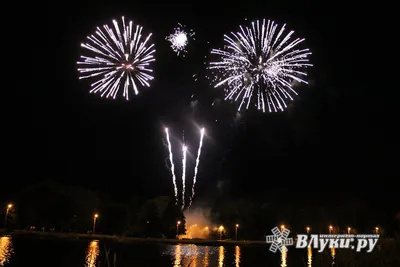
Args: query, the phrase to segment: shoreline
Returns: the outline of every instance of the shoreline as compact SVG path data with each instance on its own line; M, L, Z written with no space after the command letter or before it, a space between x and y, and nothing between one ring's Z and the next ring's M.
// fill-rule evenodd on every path
M267 241L245 240L201 240L197 239L183 240L176 239L156 238L146 238L130 237L116 236L97 234L92 235L92 234L65 233L49 232L45 232L25 230L15 230L7 234L17 237L25 237L57 239L82 240L93 240L108 241L116 243L123 243L127 244L132 243L148 243L171 244L189 244L209 246L213 246L228 245L233 246L237 245L244 246L267 246L271 245L265 242Z
M83 240L90 241L95 240L121 244L133 244L137 243L152 244L190 244L204 246L246 246L269 247L271 244L265 241L257 240L217 240L195 239L189 239L185 240L161 238L150 238L130 237L95 234L64 233L52 232L46 232L27 230L19 230L7 231L4 229L0 229L0 236L7 235L14 237L48 239L73 240ZM379 243L383 244L392 243L394 240L396 243L399 239L391 238L381 238Z

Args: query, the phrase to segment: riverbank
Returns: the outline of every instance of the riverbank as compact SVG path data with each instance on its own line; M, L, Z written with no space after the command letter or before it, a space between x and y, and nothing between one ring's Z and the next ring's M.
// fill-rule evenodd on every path
M197 245L218 246L222 245L226 246L229 245L233 246L237 245L244 246L266 246L270 245L264 241L232 240L202 240L196 239L180 240L176 239L156 238L144 238L126 237L116 236L97 234L92 235L92 234L65 233L47 232L35 231L21 230L15 230L9 234L12 236L31 238L41 238L58 239L81 240L98 240L111 242L116 243L148 243L171 244L193 244Z

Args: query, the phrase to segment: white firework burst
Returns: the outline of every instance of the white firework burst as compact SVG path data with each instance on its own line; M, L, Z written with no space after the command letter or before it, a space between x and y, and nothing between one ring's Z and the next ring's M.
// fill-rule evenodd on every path
M143 27L134 24L131 20L128 24L122 16L122 24L121 28L116 20L113 20L113 28L105 24L102 28L97 27L95 33L87 37L89 43L82 43L81 46L90 54L81 56L81 61L77 62L79 66L78 70L81 75L79 79L92 78L98 78L95 82L91 84L91 93L98 93L103 97L115 99L122 90L122 96L127 100L132 93L139 94L139 86L150 87L150 81L154 79L152 72L151 63L155 61L155 46L150 41L151 33L143 37Z
M171 47L173 51L177 53L177 55L181 55L182 53L183 57L185 53L187 53L186 47L188 43L191 39L194 40L195 33L192 29L187 30L185 26L181 24L178 23L178 25L174 30L174 32L166 37L166 40L171 43Z
M226 99L239 102L239 112L244 106L247 110L252 102L259 110L272 112L283 111L287 106L287 102L293 100L292 96L298 93L292 88L296 82L307 84L305 68L312 66L309 62L309 56L312 54L308 48L298 48L304 39L296 38L292 38L294 31L285 33L285 28L286 24L279 29L277 24L272 21L261 20L256 21L247 27L240 26L240 31L229 35L224 36L225 49L212 49L211 54L218 57L216 61L211 61L208 67L210 71L210 76L214 87L225 87Z

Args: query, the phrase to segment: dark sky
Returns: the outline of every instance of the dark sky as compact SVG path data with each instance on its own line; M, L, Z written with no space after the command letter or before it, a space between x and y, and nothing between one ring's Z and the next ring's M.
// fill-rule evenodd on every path
M133 193L148 196L173 193L169 171L165 166L167 151L162 142L164 126L168 125L176 138L180 138L184 129L186 139L194 155L197 148L197 126L203 125L207 130L198 180L198 195L203 196L218 187L230 195L251 195L275 188L293 188L297 190L343 192L373 192L379 187L394 191L394 186L387 186L393 178L398 177L395 164L397 143L392 103L394 87L385 88L377 72L382 71L377 58L379 41L372 37L374 21L367 13L374 7L363 6L365 12L356 12L357 6L351 7L337 1L334 6L320 1L268 1L208 2L191 2L113 1L55 2L40 10L47 14L25 25L36 29L31 32L27 51L36 59L31 66L32 81L22 83L16 82L19 104L11 113L6 141L12 146L8 153L6 168L9 184L13 186L29 181L50 179L93 187L116 195ZM202 71L204 58L212 48L222 44L223 34L236 29L246 23L245 18L250 20L266 18L287 24L299 36L304 36L309 47L313 52L312 61L315 66L309 71L311 85L298 88L300 94L286 112L274 114L245 114L241 123L234 123L233 105L223 104L214 109L210 105L217 93L202 82L194 83L191 76ZM156 80L150 89L142 89L142 94L130 101L101 99L88 93L89 82L79 80L75 65L81 52L80 43L97 27L118 18L122 15L133 20L153 33L157 51L155 69ZM196 40L189 46L187 59L177 58L164 39L179 21L196 31ZM190 106L193 93L199 104L197 112L193 115ZM176 164L180 166L178 154Z

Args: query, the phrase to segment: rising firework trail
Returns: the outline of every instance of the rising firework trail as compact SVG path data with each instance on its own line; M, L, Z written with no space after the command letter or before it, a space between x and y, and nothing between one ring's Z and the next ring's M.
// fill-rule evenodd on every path
M190 203L188 207L190 208L191 205L195 194L195 187L197 178L198 168L200 160L201 151L202 147L204 134L205 130L203 127L200 132L201 133L199 146L196 160L196 164L195 166L193 180L192 191L192 195L190 199Z
M187 161L187 155L188 149L186 145L184 139L181 144L182 158L182 193L181 191L182 197L182 204L181 208L184 209L186 204L185 198L186 192L186 183ZM178 190L176 180L175 170L175 166L173 161L173 157L172 146L170 140L169 132L168 128L165 128L166 137L168 146L170 166L170 171L171 171L174 189L175 199L176 200L175 204L178 205ZM200 131L200 139L194 171L193 181L193 185L190 200L188 207L189 209L191 205L195 194L195 186L197 178L201 152L202 148L205 130L203 127Z
M169 156L170 163L171 167L170 168L172 176L174 190L174 194L176 203L177 205L178 198L178 194L176 182L175 168L173 160L173 157L172 148L169 136L168 128L165 128L165 131L168 144Z
M154 55L155 51L154 44L150 43L151 33L146 36L143 32L143 27L138 25L134 25L132 21L126 24L124 17L122 17L122 26L115 20L113 20L113 28L105 24L102 28L97 27L95 33L87 37L88 42L80 44L84 49L85 54L81 56L81 61L77 62L79 66L78 70L81 75L80 79L90 78L95 80L91 85L90 92L99 94L103 97L115 99L122 91L122 95L127 101L132 93L139 95L139 86L150 87L150 81L154 79L152 74L153 70L150 65L155 61Z
M309 63L309 56L312 54L308 48L298 48L306 39L292 38L294 31L285 32L285 24L278 30L278 25L271 21L264 20L253 22L250 26L246 27L240 26L240 31L232 33L224 36L225 49L212 49L211 54L219 59L210 62L209 67L210 73L208 76L211 80L214 87L224 87L226 95L225 100L232 100L239 103L238 110L239 112L244 106L247 110L251 104L257 107L259 110L272 112L283 111L287 106L287 102L293 100L293 96L298 94L293 88L296 83L302 83L307 84L306 78L307 74L305 69L313 65Z
M186 160L187 148L185 144L183 144L182 147L182 182L182 210L184 209L185 205L185 197L186 179Z

